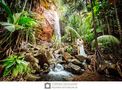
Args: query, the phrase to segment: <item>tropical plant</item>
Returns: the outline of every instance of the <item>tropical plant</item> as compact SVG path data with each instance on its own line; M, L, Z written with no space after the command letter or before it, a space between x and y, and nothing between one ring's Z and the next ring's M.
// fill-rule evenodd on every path
M82 13L81 15L75 14L71 15L68 20L68 22L67 20L68 24L65 28L65 30L67 34L65 34L63 38L64 40L64 37L69 36L67 37L71 37L72 41L73 41L78 38L81 38L85 41L89 43L94 39L94 35L92 26L91 21L92 23L92 16L91 12L86 12L88 13ZM101 29L99 25L97 28L100 33L101 30L99 29ZM68 34L70 35L67 35Z
M1 3L2 7L3 5L3 10L4 8L7 14L8 14L8 18L11 18L7 20L9 21L5 22L0 22L0 24L4 26L8 31L13 32L16 30L22 30L27 28L28 26L28 28L31 27L32 29L33 25L34 27L36 23L34 19L30 18L29 13L24 11L25 7L27 3L27 0L26 1L22 10L20 13L17 13L13 14L10 9L4 1L5 0L2 0Z
M10 9L7 5L4 0L0 0L0 5L5 11L8 15L8 19L12 22L13 22L13 14Z
M32 43L32 44L36 42L35 38L35 34L34 27L35 27L37 23L36 24L36 20L33 19L31 15L31 14L26 11L24 11L24 9L26 5L27 2L26 1L22 10L22 12L13 14L12 13L11 11L6 4L5 3L5 2L3 3L5 4L4 6L6 5L7 6L3 8L8 8L4 10L6 10L7 13L9 10L10 14L8 17L9 18L10 18L11 15L11 19L6 20L8 21L6 22L0 22L0 23L4 28L5 30L4 35L3 33L1 37L3 38L0 38L0 48L3 48L3 52L0 52L1 53L5 52L4 53L3 55L7 54L6 55L6 56L12 54L12 52L15 48L16 49L20 48L23 41ZM8 52L10 53L5 53Z
M25 59L21 56L13 55L12 55L10 56L9 57L5 59L0 62L3 66L4 68L3 76L13 75L11 76L16 77L18 76L16 75L21 75L26 74L30 72L30 69L28 65L29 65L29 63L23 60Z

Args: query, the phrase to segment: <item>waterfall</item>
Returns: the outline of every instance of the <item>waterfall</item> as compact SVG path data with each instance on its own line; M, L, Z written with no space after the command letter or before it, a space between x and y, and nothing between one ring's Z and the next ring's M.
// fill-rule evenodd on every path
M87 54L85 53L83 44L81 44L80 47L80 53L79 54L85 57L87 57Z
M61 42L61 37L60 28L59 17L57 12L55 10L54 12L54 30L56 38L56 41Z
M86 55L84 48L83 41L82 39L77 39L78 51L79 51L78 54L83 56L86 57L87 57L87 53Z

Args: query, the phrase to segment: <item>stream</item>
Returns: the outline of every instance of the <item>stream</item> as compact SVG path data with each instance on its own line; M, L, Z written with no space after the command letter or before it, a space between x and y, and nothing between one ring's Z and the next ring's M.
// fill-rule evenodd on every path
M48 74L47 74L45 79L43 80L48 81L68 81L68 78L72 78L73 76L77 76L71 72L68 71L64 69L64 65L60 64L61 63L58 63L62 60L57 58L58 61L60 61L55 64L55 65L50 66L50 70ZM82 44L80 47L80 55L87 56L84 50L84 48ZM82 67L81 70L82 72Z
M48 81L66 81L67 78L70 78L74 76L75 75L71 73L73 72L66 71L64 68L64 65L60 64L61 63L57 63L53 66L50 66L50 70L48 74L46 76L45 80ZM58 13L55 11L53 11L54 17L54 32L56 37L56 41L61 42L61 39L60 26ZM83 43L81 43L79 44L79 48L80 52L79 55L85 56L86 57L87 56L84 50L84 48ZM56 60L60 61L61 59L56 58Z
M50 71L47 75L45 80L48 81L66 81L66 79L71 77L74 76L73 74L65 70L64 69L63 65L59 64L56 64L54 68L50 68Z

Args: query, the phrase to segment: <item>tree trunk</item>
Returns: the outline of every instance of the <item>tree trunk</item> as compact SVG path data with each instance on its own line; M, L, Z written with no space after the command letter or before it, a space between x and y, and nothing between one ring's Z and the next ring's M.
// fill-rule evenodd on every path
M102 62L102 57L99 50L98 46L97 35L96 28L96 24L94 12L93 7L93 2L94 1L90 0L92 13L93 25L95 37L95 43L96 51L95 49L96 58L98 65L97 63L99 69L99 66Z
M122 42L122 36L121 27L118 15L117 7L116 6L116 2L114 2L115 15L117 22L118 29L120 37L120 41Z
M107 26L108 34L111 35L110 24L109 26L108 18L109 17L105 16Z

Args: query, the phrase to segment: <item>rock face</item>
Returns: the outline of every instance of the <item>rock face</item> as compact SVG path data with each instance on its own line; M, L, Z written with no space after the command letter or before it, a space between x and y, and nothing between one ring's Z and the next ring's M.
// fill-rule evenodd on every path
M64 69L74 74L81 74L83 72L80 66L76 65L72 63L67 64L69 65L64 65Z
M36 35L38 39L46 41L50 41L52 37L53 33L53 29L54 29L53 25L53 21L54 17L52 16L52 12L50 10L46 10L46 8L45 8L41 5L37 5L35 9L34 7L33 10L35 13L35 19L41 22L42 23L39 23L38 27L37 25ZM42 22L43 20L43 24Z

